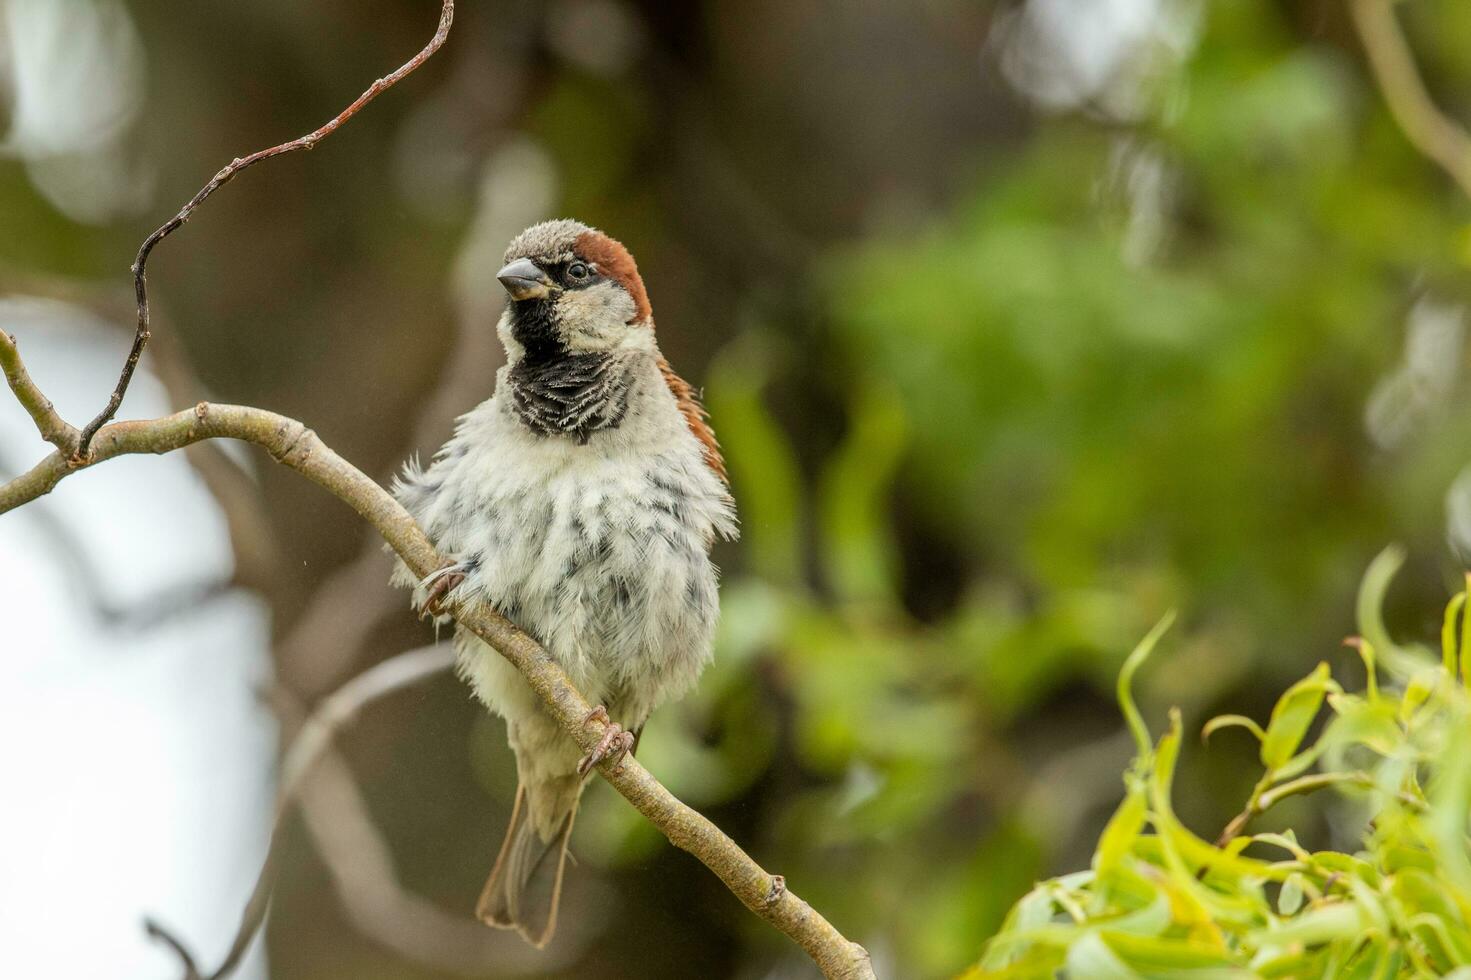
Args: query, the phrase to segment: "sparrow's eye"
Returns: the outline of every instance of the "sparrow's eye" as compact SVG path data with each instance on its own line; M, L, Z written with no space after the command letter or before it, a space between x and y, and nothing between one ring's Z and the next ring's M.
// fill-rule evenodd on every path
M590 277L591 273L589 267L585 264L581 262L574 262L567 268L567 275L571 280L579 282L584 281Z

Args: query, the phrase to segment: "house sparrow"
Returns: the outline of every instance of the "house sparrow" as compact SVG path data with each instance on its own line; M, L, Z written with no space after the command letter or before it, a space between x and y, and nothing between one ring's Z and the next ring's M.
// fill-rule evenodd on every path
M476 910L488 925L515 929L540 948L554 933L567 845L586 774L600 760L629 751L654 707L690 688L709 661L718 611L717 572L708 555L715 538L735 539L737 523L722 457L695 391L675 373L658 348L648 297L632 257L621 243L576 221L560 220L534 225L512 240L497 278L511 297L497 328L508 357L490 398L459 419L454 434L425 470L411 461L393 492L452 563L420 582L400 564L395 584L415 586L415 604L432 612L450 588L457 603L487 602L539 641L596 708L590 718L617 720L589 757L564 733L512 664L463 628L455 633L459 670L489 709L505 718L520 782L507 835Z

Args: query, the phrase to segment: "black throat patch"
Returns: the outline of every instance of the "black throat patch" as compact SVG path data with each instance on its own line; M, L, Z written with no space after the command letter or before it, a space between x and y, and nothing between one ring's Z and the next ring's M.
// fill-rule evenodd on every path
M573 353L557 337L547 304L538 302L517 303L512 313L512 335L526 350L522 358L508 370L509 404L516 417L534 431L544 435L568 435L585 444L594 432L617 428L627 414L631 388L627 360L600 352Z
M585 444L593 432L616 428L626 416L630 394L630 386L625 367L620 360L603 353L568 353L553 360L534 362L526 356L508 371L511 407L515 415L531 429L544 435L562 434L575 437Z

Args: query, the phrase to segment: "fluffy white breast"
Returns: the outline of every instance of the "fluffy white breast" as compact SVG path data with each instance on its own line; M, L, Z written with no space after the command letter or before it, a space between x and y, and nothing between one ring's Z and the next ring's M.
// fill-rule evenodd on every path
M588 698L604 703L626 727L637 727L658 702L689 687L707 662L718 609L716 571L708 556L716 534L733 539L737 528L730 494L711 470L658 370L654 350L626 350L631 388L628 413L617 428L596 432L586 441L530 431L505 406L506 368L498 379L498 394L462 418L455 435L426 471L409 470L395 491L442 552L473 566L458 590L461 599L487 601L533 635L557 658ZM471 637L460 637L461 667L490 706L511 718L535 707L530 691L504 659Z

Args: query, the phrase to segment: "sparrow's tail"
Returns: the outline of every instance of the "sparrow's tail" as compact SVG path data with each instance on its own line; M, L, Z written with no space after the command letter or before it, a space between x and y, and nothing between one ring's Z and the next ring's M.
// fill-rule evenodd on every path
M559 814L554 814L546 837L537 829L525 783L519 785L511 819L503 845L477 904L477 915L486 924L502 928L515 928L533 947L542 948L550 941L555 930L567 849L580 795L581 778L574 776L569 779L572 791L557 793Z

